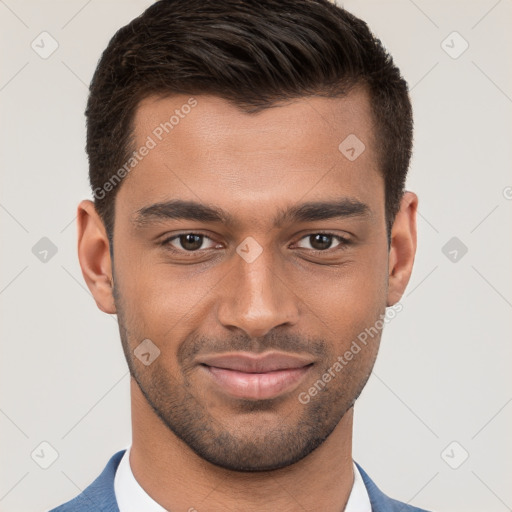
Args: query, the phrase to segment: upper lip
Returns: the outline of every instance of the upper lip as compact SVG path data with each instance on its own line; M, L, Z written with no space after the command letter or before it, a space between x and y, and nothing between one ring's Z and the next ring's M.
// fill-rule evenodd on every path
M313 360L309 357L277 352L269 352L262 354L257 354L246 352L219 354L202 357L199 363L209 366L249 373L262 373L279 370L302 368L313 363Z

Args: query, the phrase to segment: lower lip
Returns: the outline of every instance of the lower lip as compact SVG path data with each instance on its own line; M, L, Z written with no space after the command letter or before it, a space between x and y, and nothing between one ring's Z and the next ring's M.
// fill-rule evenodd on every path
M310 369L312 364L301 368L286 369L263 373L249 373L221 368L208 366L206 368L209 374L222 389L229 394L237 398L257 400L270 399L289 391L296 387L300 381Z

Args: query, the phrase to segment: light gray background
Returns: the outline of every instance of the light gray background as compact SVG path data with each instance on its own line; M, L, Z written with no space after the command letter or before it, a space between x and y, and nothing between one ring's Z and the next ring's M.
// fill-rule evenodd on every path
M511 0L438 1L416 0L371 1L351 0L343 5L367 21L394 56L410 84L415 112L415 152L407 188L419 194L419 246L413 275L402 302L404 310L386 327L376 369L356 406L354 456L386 494L435 511L501 512L512 508L512 390L510 386L512 297L512 211L511 138L512 133ZM83 281L76 254L75 208L80 199L91 196L88 188L84 117L87 88L99 56L114 32L142 11L150 1L93 0L0 0L0 34L3 57L0 77L1 173L0 209L2 260L0 267L1 346L0 389L0 511L7 512L43 511L77 495L100 473L111 454L129 445L131 436L128 370L122 353L115 318L99 312ZM30 47L43 30L49 32L60 47L45 60ZM31 251L40 238L49 237L59 251L44 264ZM468 253L452 262L441 250L453 236L466 245ZM46 440L59 454L55 462L44 470L35 461L49 462L50 450L39 444ZM446 53L460 51L465 43L451 32L457 31L470 47L456 60ZM470 456L457 470L449 467L460 463L466 450Z

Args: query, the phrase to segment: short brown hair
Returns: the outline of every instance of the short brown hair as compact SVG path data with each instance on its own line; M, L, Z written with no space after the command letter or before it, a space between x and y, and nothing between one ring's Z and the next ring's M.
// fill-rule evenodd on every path
M402 198L411 154L413 125L411 105L407 85L389 54L363 21L327 0L160 0L116 33L103 53L92 80L86 112L90 184L94 192L96 208L104 223L112 246L115 196L119 187L113 187L108 193L96 194L133 154L133 117L139 101L152 94L213 94L227 99L248 113L260 111L280 101L308 96L341 97L356 85L365 85L369 91L374 119L379 165L385 181L386 215L388 237Z

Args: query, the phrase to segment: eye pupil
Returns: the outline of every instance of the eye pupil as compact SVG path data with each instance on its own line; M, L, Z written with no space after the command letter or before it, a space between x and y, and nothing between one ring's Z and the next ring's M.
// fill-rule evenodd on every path
M190 234L184 234L179 237L180 243L184 249L193 251L198 249L202 246L203 237L202 235Z
M323 234L319 233L320 234L311 235L310 238L311 242L311 246L316 250L323 250L327 249L331 246L332 242L332 235Z

